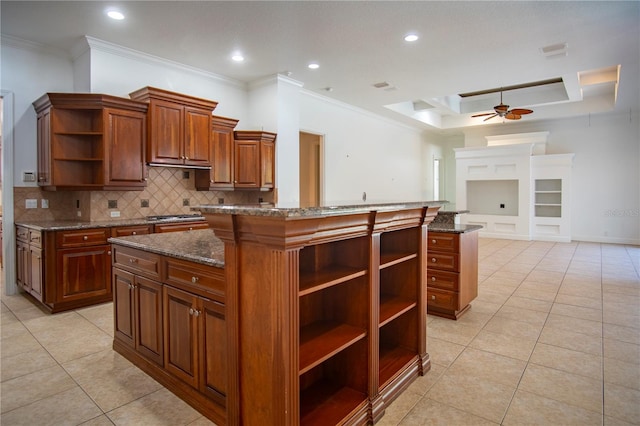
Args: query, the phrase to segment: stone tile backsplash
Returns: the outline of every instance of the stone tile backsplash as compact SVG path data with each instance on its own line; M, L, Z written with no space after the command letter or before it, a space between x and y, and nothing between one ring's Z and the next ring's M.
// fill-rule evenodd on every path
M193 213L189 207L205 204L219 204L219 200L223 199L224 204L240 204L257 203L261 197L264 202L273 202L274 192L248 191L195 191L193 170L162 167L150 167L147 187L141 191L44 191L39 188L27 187L14 187L14 211L15 221L66 220L89 221L102 221L112 219L111 212L118 211L120 215L119 219L131 219L154 215ZM26 199L36 199L38 207L34 209L26 209ZM43 198L49 201L49 208L41 208Z

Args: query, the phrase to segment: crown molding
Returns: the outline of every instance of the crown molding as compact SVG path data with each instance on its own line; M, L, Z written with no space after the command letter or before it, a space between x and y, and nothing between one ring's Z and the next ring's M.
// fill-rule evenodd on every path
M89 36L84 36L84 40L89 49L103 52L155 65L163 65L180 71L197 75L228 85L245 89L247 85L243 82L197 68L193 67L174 61L108 42ZM74 46L74 52L83 53L80 46Z
M69 52L49 45L31 41L17 37L4 34L0 34L0 44L3 46L10 47L42 54L46 54L67 59L71 59Z

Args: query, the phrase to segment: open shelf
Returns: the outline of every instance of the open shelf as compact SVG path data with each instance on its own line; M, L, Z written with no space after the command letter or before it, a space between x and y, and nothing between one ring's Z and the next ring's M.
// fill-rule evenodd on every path
M366 330L346 324L342 324L328 321L319 321L301 329L300 334L300 369L299 374L303 374L337 353L366 336Z
M338 424L359 406L367 401L367 395L350 387L342 386L326 381L321 381L301 392L300 417L300 424L307 426L321 426Z
M300 288L299 295L303 296L311 293L317 291L363 276L366 274L366 270L338 265L333 265L321 271L305 271L300 273Z
M412 351L400 346L389 347L381 346L380 348L379 363L380 367L379 380L379 387L382 388L386 386L396 375L404 370L408 365L414 361L417 355L415 351Z
M381 327L408 311L414 308L417 304L415 300L400 297L392 295L382 294L380 296L380 321L379 326Z
M409 260L413 259L417 257L417 252L391 252L389 253L385 253L380 255L380 269L386 268Z

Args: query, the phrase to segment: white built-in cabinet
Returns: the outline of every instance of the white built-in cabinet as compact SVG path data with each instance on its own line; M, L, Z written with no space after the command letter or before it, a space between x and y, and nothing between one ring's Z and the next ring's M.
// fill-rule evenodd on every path
M480 236L497 238L567 242L571 241L571 172L574 153L546 155L547 132L492 136L487 136L487 147L455 148L456 162L456 208L470 211L462 219L465 224L482 225Z

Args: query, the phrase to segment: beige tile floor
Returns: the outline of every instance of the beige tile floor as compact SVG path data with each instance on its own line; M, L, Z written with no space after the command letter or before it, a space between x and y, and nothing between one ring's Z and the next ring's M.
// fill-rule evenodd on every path
M428 348L432 361L432 370L412 384L386 411L379 425L640 425L640 247L589 243L555 243L481 239L479 254L479 295L469 312L457 321L428 316ZM5 425L204 425L210 422L110 349L113 332L111 303L53 315L45 314L24 296L1 296L1 363L0 424Z

